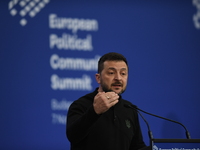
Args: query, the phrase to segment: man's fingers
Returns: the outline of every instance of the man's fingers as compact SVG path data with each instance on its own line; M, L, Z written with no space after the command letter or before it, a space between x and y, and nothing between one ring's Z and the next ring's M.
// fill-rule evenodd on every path
M107 92L106 94L105 92L105 97L109 100L113 101L114 99L118 99L119 97L119 95L114 92Z
M111 108L113 106L117 103L118 103L119 100L117 99L110 102Z
M114 92L106 92L108 93L103 92L99 92L95 97L94 100L94 104L93 102L94 109L97 114L100 114L106 112L109 108L113 106L117 103L118 103L119 99L118 101L119 95Z

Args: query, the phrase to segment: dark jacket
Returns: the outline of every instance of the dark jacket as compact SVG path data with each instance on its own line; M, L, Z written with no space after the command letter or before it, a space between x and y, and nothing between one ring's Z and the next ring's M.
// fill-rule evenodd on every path
M146 146L143 141L139 123L138 118L137 112L133 109L125 107L124 104L132 104L125 100L120 97L119 101L116 105L112 107L106 112L100 115L96 114L93 107L93 100L95 96L98 92L97 89L92 93L88 94L80 98L72 103L69 109L67 117L67 124L66 133L69 140L71 144L71 150L135 150Z

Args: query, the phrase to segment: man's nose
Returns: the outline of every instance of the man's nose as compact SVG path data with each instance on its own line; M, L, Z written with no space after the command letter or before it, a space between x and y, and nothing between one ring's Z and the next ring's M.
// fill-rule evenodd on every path
M116 73L115 76L116 81L117 80L121 80L121 74L120 73Z

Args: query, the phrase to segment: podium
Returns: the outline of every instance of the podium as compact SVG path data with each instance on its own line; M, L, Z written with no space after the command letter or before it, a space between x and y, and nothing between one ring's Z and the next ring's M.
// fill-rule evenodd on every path
M152 150L200 150L200 139L153 139L151 140L152 142L151 144Z
M200 150L200 139L151 139L150 144L150 146L140 149L141 150Z

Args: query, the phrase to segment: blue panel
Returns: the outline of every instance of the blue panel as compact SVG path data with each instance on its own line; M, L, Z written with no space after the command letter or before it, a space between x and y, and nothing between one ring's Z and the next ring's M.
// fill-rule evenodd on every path
M165 1L155 0L151 1L147 0L133 0L116 1L108 0L105 2L98 0L75 1L53 0L0 0L0 7L0 115L1 124L0 127L0 149L31 149L35 150L46 149L70 149L69 143L65 134L66 115L69 106L73 101L86 94L93 91L98 85L95 79L95 74L97 71L97 60L105 53L113 51L121 53L128 58L129 66L129 81L127 89L123 97L135 104L140 108L152 113L178 121L184 124L190 132L192 138L200 138L200 132L199 128L200 120L200 45L200 2L195 0L171 0ZM155 138L185 138L185 132L183 128L178 125L149 116L145 115L150 125ZM140 120L145 141L148 145L148 139L146 126L142 120Z

